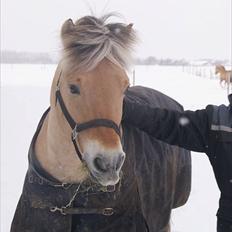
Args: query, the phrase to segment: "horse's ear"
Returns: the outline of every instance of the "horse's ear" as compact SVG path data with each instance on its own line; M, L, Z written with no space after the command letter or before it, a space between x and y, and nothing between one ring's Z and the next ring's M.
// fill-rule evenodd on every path
M61 38L64 48L67 48L71 46L73 42L72 38L73 37L69 35L72 35L75 30L75 26L72 20L70 19L69 19L65 21L61 29Z
M61 31L61 33L62 39L64 35L69 34L74 31L75 27L74 23L73 23L72 19L69 19L65 21L63 25Z

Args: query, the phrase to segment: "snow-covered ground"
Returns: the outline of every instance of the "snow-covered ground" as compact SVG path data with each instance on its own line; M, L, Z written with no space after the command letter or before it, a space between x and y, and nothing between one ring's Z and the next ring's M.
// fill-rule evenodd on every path
M27 169L27 153L30 142L38 122L42 114L49 104L49 96L51 83L56 65L1 65L1 232L9 232L10 225L14 212L15 208L21 192L25 174ZM138 66L135 69L135 84L154 88L172 97L182 104L187 109L196 109L205 107L208 104L227 104L226 90L221 88L218 80L198 77L183 71L182 67ZM216 232L216 212L218 204L219 191L218 191L211 167L205 154L192 153L193 166L192 190L188 203L179 209L173 210L172 219L172 232Z

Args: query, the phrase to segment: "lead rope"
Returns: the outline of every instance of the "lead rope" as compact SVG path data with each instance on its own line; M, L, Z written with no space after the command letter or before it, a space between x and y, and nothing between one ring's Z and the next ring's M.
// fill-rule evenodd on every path
M62 214L62 215L73 214L100 214L106 216L110 216L114 214L115 212L116 211L112 208L107 207L105 208L100 209L92 208L85 209L83 208L71 208L72 204L73 203L75 199L77 194L78 194L80 187L82 183L83 182L81 182L76 189L74 194L70 200L67 205L60 207L54 206L49 208L52 213L56 212L56 211Z
M50 211L52 212L56 212L57 211L64 215L66 215L65 211L64 213L65 209L66 209L71 207L73 202L74 201L79 190L82 183L81 181L80 183L75 191L74 195L72 197L66 206L58 207L56 206L50 207Z

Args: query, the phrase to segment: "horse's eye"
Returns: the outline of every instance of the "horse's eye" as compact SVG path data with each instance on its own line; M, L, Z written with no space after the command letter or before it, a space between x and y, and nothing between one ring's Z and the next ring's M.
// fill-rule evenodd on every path
M80 94L80 91L79 86L71 84L70 86L69 84L70 92L73 94Z

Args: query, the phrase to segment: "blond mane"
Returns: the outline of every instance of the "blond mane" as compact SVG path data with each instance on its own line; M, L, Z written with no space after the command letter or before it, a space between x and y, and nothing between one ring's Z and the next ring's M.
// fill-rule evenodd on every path
M64 48L62 60L65 64L68 69L73 71L77 69L81 69L83 71L89 71L95 68L99 62L100 62L105 58L109 59L112 62L124 68L128 68L131 63L132 59L131 54L133 46L137 41L135 32L132 28L132 24L127 25L122 23L107 23L108 19L114 14L109 14L99 18L92 16L86 16L77 20L74 24L71 19L67 20L64 24L61 31L61 36Z

